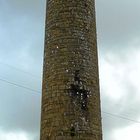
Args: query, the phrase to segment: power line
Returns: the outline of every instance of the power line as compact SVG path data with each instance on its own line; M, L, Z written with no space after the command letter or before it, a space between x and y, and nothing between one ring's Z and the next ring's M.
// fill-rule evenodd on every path
M0 62L1 65L4 65L8 67L16 70L31 76L35 78L39 79L40 77L36 75L23 70L19 68L17 68L11 65L4 63Z
M102 111L102 113L115 117L127 120L132 122L139 123L140 125L140 122L136 120L128 118L127 117L114 114L108 112Z
M0 81L13 85L18 87L23 88L27 90L29 90L37 93L40 94L40 91L36 90L33 89L25 86L23 86L19 84L13 82L7 81L9 80L1 79L0 77Z
M0 81L7 83L11 85L13 85L17 87L23 88L27 90L32 91L38 94L39 95L41 95L41 92L37 90L35 90L31 88L24 86L21 85L13 82L11 82L7 80L0 78ZM138 123L140 124L140 122L136 120L128 118L124 116L116 115L118 114L114 114L107 112L103 111L101 112L110 116L112 116L118 118L119 118L133 122ZM35 94L34 93L34 95L35 95Z

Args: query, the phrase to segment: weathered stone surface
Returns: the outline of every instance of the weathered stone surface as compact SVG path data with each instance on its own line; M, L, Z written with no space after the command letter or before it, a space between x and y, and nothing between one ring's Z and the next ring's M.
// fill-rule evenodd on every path
M101 119L100 101L99 84L98 66L97 49L96 28L94 0L48 0L47 4L45 40L44 58L43 77L42 100L41 130L41 140L102 140Z

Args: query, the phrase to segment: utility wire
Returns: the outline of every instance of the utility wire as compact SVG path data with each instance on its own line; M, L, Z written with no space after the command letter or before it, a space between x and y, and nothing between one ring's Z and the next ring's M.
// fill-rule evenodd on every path
M19 68L17 68L11 65L4 63L0 62L1 65L4 65L8 67L16 70L31 76L35 78L39 79L40 77L36 75L23 70Z
M11 82L7 80L0 78L0 81L7 83L11 85L13 85L17 87L23 88L30 91L37 93L39 95L41 95L41 92L37 90L35 90L31 88L24 86L21 85L13 82ZM133 122L138 123L140 124L140 121L139 121L132 119L128 118L124 116L119 115L110 113L108 112L102 111L103 114L104 112L104 114L118 118L119 118ZM35 94L34 93L34 95L35 95Z
M35 78L39 79L39 76L36 75L23 70L19 68L17 68L11 65L1 62L0 63L2 65L4 65L8 67L16 70L29 75ZM33 89L20 85L19 84L8 81L9 80L0 79L0 81L2 81L9 84L20 87L20 88L24 88L28 90L33 91L37 93L41 93L38 91ZM102 113L112 116L117 117L118 115L113 114L106 112L102 111ZM122 118L122 116L118 116L120 117L123 119L126 119L130 121L134 121L130 119L126 118L128 117L124 117ZM140 123L139 121L138 123Z
M108 112L102 111L102 113L107 114L107 115L119 118L127 120L132 122L139 123L140 125L140 122L136 120L128 118L124 116L116 115L118 114L113 114Z
M12 82L9 81L4 79L0 78L0 81L7 83L11 85L13 85L17 87L24 88L24 89L32 91L37 93L40 94L40 91L36 90L33 89L25 86L23 86L19 84Z

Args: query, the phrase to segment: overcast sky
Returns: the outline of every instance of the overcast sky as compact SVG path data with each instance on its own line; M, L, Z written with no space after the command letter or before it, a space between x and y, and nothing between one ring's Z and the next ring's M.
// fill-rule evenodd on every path
M41 89L42 63L43 55L45 8L45 0L0 0L0 140L39 140L40 122ZM140 0L96 0L96 7L97 29L98 40L100 75L101 98L102 104L102 114L103 134L104 140L140 140L140 112L139 108L140 104L140 85L139 87L140 79L140 67L139 63L140 57Z

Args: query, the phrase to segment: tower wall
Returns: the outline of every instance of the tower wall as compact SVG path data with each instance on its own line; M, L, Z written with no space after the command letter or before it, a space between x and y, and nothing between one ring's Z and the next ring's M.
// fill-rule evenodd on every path
M45 36L44 62L43 73L42 103L41 128L41 140L102 140L101 119L100 103L99 82L98 68L97 47L96 31L95 12L95 4L94 0L48 0L47 5Z

